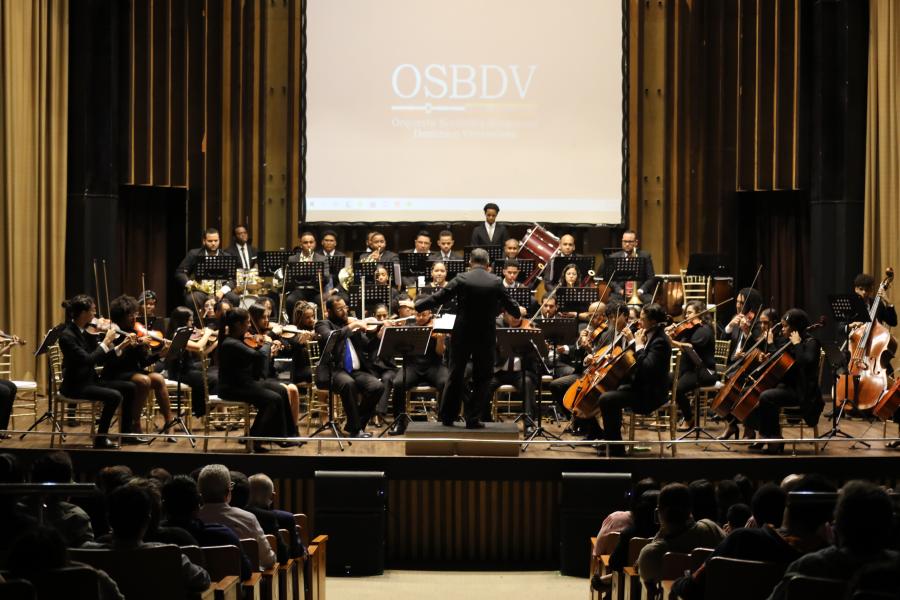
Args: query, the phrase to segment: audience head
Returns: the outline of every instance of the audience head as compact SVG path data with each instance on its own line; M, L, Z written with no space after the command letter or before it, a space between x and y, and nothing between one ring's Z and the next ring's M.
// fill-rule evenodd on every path
M749 506L752 500L753 495L755 492L755 485L753 481L745 475L741 474L736 474L733 479L740 491L743 503Z
M44 454L35 461L32 468L32 481L36 483L72 483L74 476L74 468L70 457L68 453L63 451L56 451Z
M198 488L204 503L225 503L229 501L232 487L232 481L229 471L226 466L219 464L212 464L204 467L200 472L198 479Z
M740 490L736 482L732 479L726 479L718 482L715 487L716 502L718 509L718 523L725 523L727 520L727 513L731 506L739 503L743 503L743 498Z
M250 494L249 505L265 508L269 508L272 502L274 495L274 486L273 482L269 476L263 473L258 473L253 475L249 478Z
M241 472L235 471L230 471L232 485L230 505L239 508L245 508L249 500L249 484L247 476Z
M177 475L162 487L162 497L163 507L169 520L179 521L179 522L192 519L200 509L200 496L196 481L189 476Z
M133 476L133 472L128 466L122 465L113 465L101 469L98 474L95 482L98 488L107 496L119 487L126 484Z
M172 478L172 474L166 469L159 467L154 467L148 474L148 479L157 484L160 488L170 481Z
M108 512L109 522L115 539L123 542L134 543L141 542L150 525L152 518L153 504L150 492L146 485L138 484L136 485L123 485L112 492L108 499Z
M865 481L855 480L847 483L840 490L834 514L835 531L838 545L854 553L863 553L872 554L887 547L890 540L891 525L893 517L893 509L891 500L886 491L877 485Z
M709 480L705 479L692 481L689 485L689 489L691 496L691 500L692 514L695 520L706 519L717 521L718 515L715 488Z
M672 483L663 487L658 498L658 510L660 525L670 528L679 528L688 524L692 518L691 507L692 500L690 490L686 485L679 483Z
M126 485L140 488L145 491L150 502L150 519L146 530L152 532L157 530L161 519L162 507L162 498L157 481L139 477L133 477Z
M639 535L646 536L652 536L658 528L654 518L659 499L660 491L657 489L647 489L640 494L633 504L632 511L635 526Z
M651 477L648 477L640 480L635 484L629 493L629 506L631 511L633 512L636 505L644 493L652 490L659 491L661 486L657 480Z
M728 507L726 514L725 523L729 531L745 527L747 522L752 515L752 511L748 505L743 503L735 503Z
M780 487L772 483L768 483L758 488L752 499L751 508L756 525L759 527L769 524L777 527L781 525L783 519L784 509L786 501L786 492Z
M66 567L68 560L65 539L57 529L46 525L36 525L17 538L12 547L5 567L13 578L23 579L35 582L37 577L43 576L48 570Z
M792 490L788 494L784 516L783 527L798 534L811 535L817 532L819 528L830 521L834 512L835 505L833 495L836 491L836 488L819 475L808 475L800 478ZM818 496L806 497L802 492L812 492L825 493Z

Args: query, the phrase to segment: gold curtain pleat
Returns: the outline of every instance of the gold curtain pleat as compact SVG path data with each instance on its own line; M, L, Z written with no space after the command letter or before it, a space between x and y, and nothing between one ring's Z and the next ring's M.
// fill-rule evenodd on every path
M877 0L870 3L870 26L865 190L864 269L879 278L887 266L900 267L900 164L900 0Z
M29 343L13 350L14 378L34 379L35 365L32 355L43 334L62 319L61 303L64 293L68 72L68 0L32 0L0 2L0 121L0 290L0 328L26 339ZM40 381L44 372L41 368L38 373Z

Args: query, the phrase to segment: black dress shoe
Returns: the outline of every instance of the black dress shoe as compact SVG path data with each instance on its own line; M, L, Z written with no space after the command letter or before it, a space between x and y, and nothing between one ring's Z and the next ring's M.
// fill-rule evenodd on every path
M476 429L485 428L486 426L484 423L477 419L473 420L467 421L465 427L467 429Z
M275 443L281 448L290 448L299 447L303 444L301 442L291 441L280 441Z
M407 422L403 419L399 419L393 423L388 432L388 434L392 436L403 435L407 428Z
M749 444L748 449L753 452L759 452L764 450L765 446L765 444L761 442L756 442L758 443Z
M780 455L784 453L785 447L785 443L779 443L771 444L771 442L763 452L764 454L769 455Z
M446 427L453 427L455 423L455 420L451 419L441 419L441 424Z
M104 436L97 436L94 441L93 448L98 449L115 449L119 448L118 444L113 442Z
M253 453L269 453L270 451L268 447L262 442L253 442Z
M121 444L126 445L136 445L149 444L151 439L141 436L136 437L125 437L121 438Z
M371 433L370 432L362 431L358 431L353 433L352 433L347 437L354 438L369 438L373 437Z

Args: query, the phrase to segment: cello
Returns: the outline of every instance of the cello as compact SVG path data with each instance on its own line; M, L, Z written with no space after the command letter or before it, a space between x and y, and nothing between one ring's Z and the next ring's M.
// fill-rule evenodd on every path
M849 339L850 357L848 373L840 376L836 384L835 394L837 406L842 407L848 399L860 410L874 408L888 387L887 372L882 361L885 352L892 356L897 348L897 342L891 335L887 327L877 321L876 315L880 306L883 292L887 290L893 280L894 272L889 266L869 311L869 322L851 332Z
M599 349L587 359L591 362L584 374L569 387L563 398L563 405L576 416L580 418L589 418L595 416L600 410L598 399L604 392L616 389L636 363L633 348L634 340L630 341L628 345L623 349L618 343L623 334L619 333L612 343Z

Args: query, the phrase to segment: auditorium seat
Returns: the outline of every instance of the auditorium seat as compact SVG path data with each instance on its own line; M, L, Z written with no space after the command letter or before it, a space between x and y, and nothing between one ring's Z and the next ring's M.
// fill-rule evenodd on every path
M847 585L845 581L799 575L794 575L787 580L785 591L785 600L804 600L808 599L823 600L842 600L845 596Z
M258 542L254 539L247 538L240 540L244 552L248 557L254 570L260 572L262 577L261 592L261 600L279 600L278 581L278 562L268 569L260 570ZM276 548L274 536L266 535L273 552L276 552Z
M4 600L37 600L36 591L32 584L25 580L18 579L6 580L0 583L0 597Z
M663 556L661 578L655 587L653 596L662 600L668 600L672 585L675 580L691 572L693 563L691 555L686 553L668 552Z
M50 569L42 573L41 577L29 585L34 589L35 597L42 600L47 599L65 598L67 600L98 600L100 596L99 577L97 571L93 568L82 566L69 566L56 569ZM16 598L17 596L7 594L4 588L0 585L0 598ZM9 573L0 571L0 575L5 579L11 579Z
M234 594L251 599L259 599L261 595L261 586L262 574L258 572L252 572L250 578L240 582L241 568L240 550L235 546L229 545L227 546L214 546L201 548L206 568L217 587L229 588L233 585L238 591ZM222 596L226 595L223 589Z
M306 578L306 593L305 600L325 600L326 578L327 543L328 539L328 535L320 535L312 540L308 547L308 554Z
M650 538L633 537L629 542L628 551L628 566L625 567L622 572L613 572L613 577L612 598L640 598L642 594L643 585L636 569L636 563L641 550L653 540Z
M717 556L709 559L706 566L706 583L704 599L709 600L718 600L725 598L732 600L763 600L767 598L782 577L783 567L772 563L735 559Z

